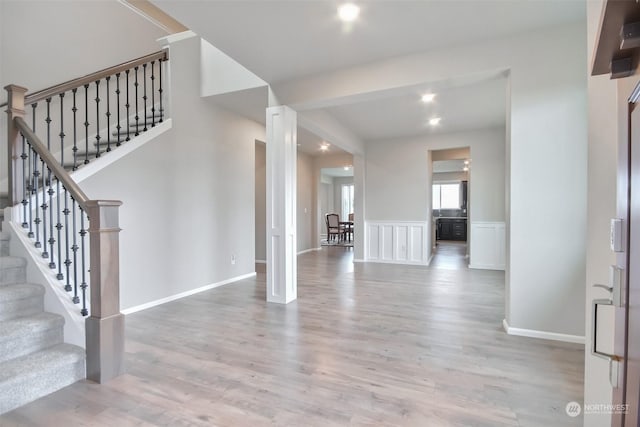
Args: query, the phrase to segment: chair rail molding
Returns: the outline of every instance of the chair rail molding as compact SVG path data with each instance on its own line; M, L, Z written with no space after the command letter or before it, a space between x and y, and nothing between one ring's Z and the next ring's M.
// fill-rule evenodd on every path
M370 262L422 265L429 265L429 221L365 221L365 261Z

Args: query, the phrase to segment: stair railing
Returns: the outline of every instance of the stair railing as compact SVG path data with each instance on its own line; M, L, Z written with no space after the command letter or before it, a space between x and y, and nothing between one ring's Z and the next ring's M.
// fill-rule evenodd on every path
M124 353L124 316L120 313L119 296L119 201L90 200L67 171L87 163L161 122L164 116L162 77L163 63L169 58L165 50L28 95L27 89L16 85L6 86L8 123L8 197L11 206L20 207L20 219L14 218L26 232L74 303L81 305L80 313L85 317L87 364L87 378L102 383L122 373ZM79 127L84 131L84 152L82 157L78 156L80 136ZM67 148L72 152L73 163L64 162ZM94 140L95 152L89 150L90 134ZM65 103L65 94L72 100L71 107ZM40 116L38 106L43 102L44 113ZM60 144L52 144L54 131ZM70 112L72 120L65 120L65 114ZM43 133L41 137L36 131L39 126ZM71 141L64 140L67 135L72 135ZM101 129L100 119L107 125ZM102 100L106 105L101 109Z

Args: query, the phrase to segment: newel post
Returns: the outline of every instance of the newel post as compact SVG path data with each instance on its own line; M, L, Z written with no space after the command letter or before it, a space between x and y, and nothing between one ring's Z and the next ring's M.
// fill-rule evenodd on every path
M23 173L23 169L17 166L22 163L22 142L17 128L14 123L14 118L19 117L24 118L25 114L25 96L27 89L23 87L15 85L8 85L4 88L7 93L7 125L8 137L7 141L8 153L8 197L10 206L14 206L22 201L24 195L22 193L22 185L15 184L24 181Z
M90 251L90 290L91 312L86 321L87 378L98 383L103 383L124 373L124 315L120 313L119 288L119 217L118 209L122 202L118 201L90 201L85 205L89 219Z

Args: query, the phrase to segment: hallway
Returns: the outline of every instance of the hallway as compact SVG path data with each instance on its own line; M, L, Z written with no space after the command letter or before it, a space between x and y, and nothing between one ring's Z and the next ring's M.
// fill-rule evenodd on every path
M298 300L286 306L265 303L265 274L127 316L127 374L101 386L83 381L1 417L0 426L69 425L114 426L144 425L299 426L386 425L403 426L581 426L582 417L570 418L565 413L565 404L582 399L583 347L579 345L509 336L501 329L504 301L503 272L445 268L445 256L429 268L387 264L353 263L351 250L330 247L298 257Z

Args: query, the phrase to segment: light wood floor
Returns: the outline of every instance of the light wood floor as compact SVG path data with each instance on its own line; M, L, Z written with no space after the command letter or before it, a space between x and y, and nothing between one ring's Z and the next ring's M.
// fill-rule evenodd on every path
M0 417L0 426L120 426L137 425L198 426L333 426L356 425L379 426L533 426L558 427L583 425L581 417L569 418L564 407L571 400L583 402L583 346L506 335L501 327L504 310L504 273L464 269L464 246L442 246L429 268L376 264L353 264L351 249L329 247L299 257L298 300L286 306L265 303L265 274L127 316L127 374L101 386L83 381Z

